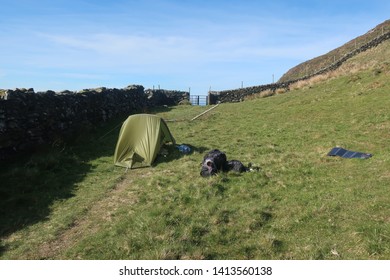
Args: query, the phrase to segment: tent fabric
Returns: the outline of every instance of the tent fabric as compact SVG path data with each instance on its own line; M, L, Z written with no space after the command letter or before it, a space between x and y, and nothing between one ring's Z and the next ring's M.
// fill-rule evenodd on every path
M135 168L151 166L163 144L171 142L171 143L175 144L175 140L164 120L159 116L147 114L137 114L129 116L123 124L120 131L114 155L114 165L130 168Z
M359 152L350 151L340 147L334 147L328 154L328 156L339 156L345 158L355 158L366 159L372 157L372 154Z

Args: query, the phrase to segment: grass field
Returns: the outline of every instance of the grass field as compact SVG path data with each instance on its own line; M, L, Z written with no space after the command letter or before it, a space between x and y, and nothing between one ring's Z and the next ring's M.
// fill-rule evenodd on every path
M113 154L121 120L116 120L95 131L92 137L81 138L77 144L49 148L26 158L22 158L1 168L0 254L2 259L390 259L390 130L389 63L378 68L372 67L363 71L337 77L279 95L232 104L223 104L195 121L188 121L206 108L182 105L154 112L170 121L168 125L177 142L191 145L194 153L182 156L174 147L166 158L160 156L153 167L131 170L113 166ZM199 176L201 159L205 153L214 148L224 151L229 159L236 159L262 167L260 171L241 174L229 173L206 179ZM366 160L328 157L327 152L335 146L340 146L352 150L372 153L373 157ZM112 133L100 138L113 128Z

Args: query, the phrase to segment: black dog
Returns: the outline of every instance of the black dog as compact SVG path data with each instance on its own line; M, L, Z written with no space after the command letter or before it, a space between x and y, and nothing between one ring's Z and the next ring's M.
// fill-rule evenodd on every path
M226 172L227 171L245 172L249 170L239 161L235 160L227 161L226 155L222 152L217 149L214 149L206 154L204 157L200 174L201 176L206 177L214 175L220 171Z
M229 171L233 171L241 173L243 172L247 172L249 169L243 165L240 161L236 160L231 160L227 162L228 169Z

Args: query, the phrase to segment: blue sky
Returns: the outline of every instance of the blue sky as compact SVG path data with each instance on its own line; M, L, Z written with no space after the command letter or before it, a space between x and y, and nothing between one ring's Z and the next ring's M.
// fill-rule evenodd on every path
M301 62L323 54L366 32L390 17L390 1L316 1L266 1L242 0L208 1L164 0L158 1L114 0L110 1L90 0L0 0L1 13L0 26L0 88L33 87L36 91L49 90L78 90L103 86L121 88L131 84L142 84L145 88L160 87L165 89L186 90L191 89L191 94L206 94L209 89L222 90L269 83L280 78L287 70Z

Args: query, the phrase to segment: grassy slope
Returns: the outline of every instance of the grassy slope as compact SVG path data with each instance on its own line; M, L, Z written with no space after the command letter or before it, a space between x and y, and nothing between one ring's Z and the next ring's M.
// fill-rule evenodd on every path
M386 20L386 21L380 24L365 34L356 38L337 48L325 54L304 62L292 68L285 73L279 80L279 82L293 80L315 72L330 65L342 57L346 54L363 45L372 40L380 36L385 32L390 31L390 20Z
M234 104L223 104L194 122L185 121L201 112L204 107L176 107L157 113L167 119L183 120L168 124L178 143L192 144L194 154L182 156L173 150L167 158L160 158L153 168L138 169L127 172L112 165L112 155L119 128L103 139L58 151L34 156L25 163L8 166L1 173L3 202L10 210L3 210L0 254L3 259L221 259L390 259L390 199L388 193L390 182L390 156L389 135L390 129L389 64L381 63L363 71L346 75L282 95ZM216 147L226 152L229 159L236 159L261 166L261 171L243 174L224 174L208 179L199 177L200 163L204 152ZM367 160L332 158L325 155L336 144L352 150L374 153L373 157Z

